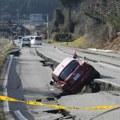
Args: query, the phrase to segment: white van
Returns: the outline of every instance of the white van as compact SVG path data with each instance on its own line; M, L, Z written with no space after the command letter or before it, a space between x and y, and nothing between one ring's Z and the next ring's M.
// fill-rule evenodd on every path
M42 42L41 37L37 36L31 36L31 44L34 45L42 45Z

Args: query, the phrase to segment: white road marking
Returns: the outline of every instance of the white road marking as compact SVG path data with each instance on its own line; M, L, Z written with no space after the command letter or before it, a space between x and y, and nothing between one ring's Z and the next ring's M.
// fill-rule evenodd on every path
M70 54L60 51L57 47L56 49L57 51L61 53L66 55L70 55Z
M4 101L3 103L4 107L4 112L8 112L9 110L9 105L8 101ZM3 95L6 96L7 96L7 88L4 88L3 91Z
M12 62L13 56L10 56L10 60L8 65L7 72L6 72L4 81L3 86L3 95L6 96L7 96L7 88L6 88L8 81L8 77L10 69ZM8 101L5 101L3 102L4 106L4 112L7 111L9 111L9 105Z
M60 51L57 47L56 49L57 51L63 54L68 55L72 57L74 56L68 53L66 53L62 51ZM79 58L80 61L84 59L80 58Z
M4 96L8 96L7 90L8 78L11 66L13 58L13 56L10 56L10 60L8 66L7 71L5 75L5 78L3 84L3 94ZM27 119L23 116L19 110L15 111L14 112L16 116L17 116L19 120L29 120ZM9 106L9 102L8 101L4 101L3 105L4 103L4 112L9 112L10 111Z
M23 116L19 110L13 112L15 113L15 114L19 120L29 120L27 119Z
M8 80L8 77L10 69L12 62L13 56L10 56L10 61L8 66L7 71L5 75L5 79L3 84L3 88L6 88Z
M99 62L97 63L100 65L102 65L115 70L120 71L120 67L115 66L108 63L107 65L107 63Z

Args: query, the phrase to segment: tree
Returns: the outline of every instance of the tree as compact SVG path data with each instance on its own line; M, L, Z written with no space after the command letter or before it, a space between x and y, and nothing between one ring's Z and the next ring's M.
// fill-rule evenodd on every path
M60 0L61 4L66 8L68 9L68 25L69 29L68 27L68 32L71 32L71 28L70 30L71 26L71 11L73 7L73 6L82 1L83 0Z
M83 1L81 0L60 0L60 1L64 7L72 8L73 5L78 4L76 3Z

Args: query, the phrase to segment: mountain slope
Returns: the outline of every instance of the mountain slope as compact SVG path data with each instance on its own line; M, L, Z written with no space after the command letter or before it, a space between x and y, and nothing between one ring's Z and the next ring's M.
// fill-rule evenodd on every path
M9 14L15 17L16 17L19 12L19 14L20 16L25 15L29 16L27 15L34 13L45 14L49 14L50 17L50 19L53 14L54 9L57 7L59 7L60 3L59 5L59 0L0 0L0 9L4 8L4 13Z
M60 33L63 29L64 32L71 33L77 38L81 36L87 35L88 40L87 40L89 43L89 47L97 47L99 48L104 47L108 44L104 44L108 42L108 41L112 42L112 41L116 36L117 32L119 32L120 30L120 8L120 4L119 0L79 0L80 1L78 5L78 2L76 5L75 2L71 5L73 6L68 6L62 5L64 6L64 10L61 10L64 17L64 22L62 23L59 21L57 21L58 16L54 21L55 21L53 28L56 28ZM76 0L74 0L75 1L79 1L77 0ZM73 0L71 0L72 2ZM67 3L67 0L66 1ZM58 24L55 24L56 23Z

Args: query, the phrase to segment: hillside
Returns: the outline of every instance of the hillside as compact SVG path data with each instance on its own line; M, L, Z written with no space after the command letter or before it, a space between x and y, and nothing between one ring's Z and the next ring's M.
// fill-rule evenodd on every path
M120 52L120 33L118 33L116 37L111 41L108 41L105 46L105 49L111 50L118 51Z
M12 18L17 18L19 13L20 18L21 17L30 16L28 15L34 13L45 14L49 14L51 20L54 11L55 9L55 8L59 7L60 3L59 5L59 0L46 0L48 1L44 0L0 0L0 9L4 8L4 14L8 14L12 16Z
M50 25L50 29L53 37L56 33L65 33L73 35L72 40L74 40L83 36L87 36L87 42L88 47L105 48L113 49L118 50L119 46L118 42L119 40L117 34L120 30L120 4L119 0L47 0L47 2L44 0L0 0L0 9L4 8L3 13L4 11L4 15L11 15L11 19L18 19L18 17L21 19L25 19L29 17L30 14L34 13L49 14L50 21L51 19L52 21L52 25ZM63 7L60 7L62 3ZM61 9L55 9L57 8L63 8Z
M113 42L114 38L116 38L117 34L120 30L120 9L120 4L119 0L69 0L64 0L67 2L63 2L64 10L58 10L61 12L56 12L56 17L53 22L53 31L57 32L56 31L61 33L63 31L66 33L71 33L75 38L75 39L85 35L87 36L87 41L89 44L88 48L89 47L103 48L107 48L107 46L113 43L117 43L118 42ZM62 17L64 18L62 22L60 21L62 20L58 19L60 16L64 16ZM112 49L114 48L110 47L108 48L112 48ZM118 47L115 48L119 48L119 45ZM115 40L118 41L118 40L119 39ZM68 3L69 1L69 5Z

